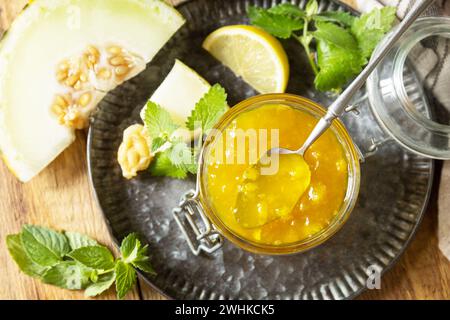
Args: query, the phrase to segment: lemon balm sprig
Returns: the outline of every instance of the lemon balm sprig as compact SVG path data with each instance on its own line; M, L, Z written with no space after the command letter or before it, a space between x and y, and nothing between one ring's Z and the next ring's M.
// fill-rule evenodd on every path
M319 74L319 70L314 60L314 55L310 52L310 47L313 37L309 32L309 25L311 21L313 16L317 14L318 9L318 5L316 1L311 1L307 4L306 8L303 20L304 20L303 35L298 37L294 32L293 35L303 46L305 50L310 64L315 75Z
M137 278L136 269L151 274L156 274L149 261L147 244L143 247L136 234L133 233L124 238L120 247L120 257L116 259L108 248L101 245L96 241L85 235L72 232L60 232L42 227L30 225L24 225L20 233L7 236L6 243L9 252L21 271L30 276L38 279L47 284L70 290L85 290L85 296L93 297L101 294L115 284L117 296L121 300L133 288Z
M385 7L381 9L375 9L359 17L355 17L343 11L332 11L319 13L319 7L316 0L310 0L304 10L292 4L284 3L267 9L251 6L248 10L248 15L252 24L261 28L276 37L283 39L295 38L305 50L310 65L315 75L315 88L321 91L340 90L344 85L358 74L367 63L375 47L385 34L390 29L395 18L395 7Z

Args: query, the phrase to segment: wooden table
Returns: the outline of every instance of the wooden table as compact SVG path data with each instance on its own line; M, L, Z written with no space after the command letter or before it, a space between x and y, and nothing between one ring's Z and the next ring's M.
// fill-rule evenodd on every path
M4 239L9 234L18 232L23 224L28 223L52 227L58 229L76 231L87 234L112 248L113 244L101 214L96 204L88 182L86 162L86 132L79 132L75 143L37 177L27 184L21 184L9 172L1 161L0 164L0 299L84 299L83 293L64 290L44 284L21 273L7 252ZM394 268L382 278L381 290L366 291L359 299L450 299L450 264L438 250L436 234L437 222L437 198L433 197L429 208L414 240ZM28 0L0 0L0 30L6 28ZM130 299L163 299L140 278L137 287L126 297ZM103 295L98 299L115 299L114 289ZM438 181L436 181L434 194L436 194Z

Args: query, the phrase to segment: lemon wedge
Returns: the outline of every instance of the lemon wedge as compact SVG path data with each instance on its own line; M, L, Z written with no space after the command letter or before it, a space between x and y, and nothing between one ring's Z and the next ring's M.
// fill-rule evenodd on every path
M203 44L203 48L212 54L219 61L229 68L255 89L261 93L283 93L287 86L289 75L289 63L286 53L278 40L266 32L256 27L244 25L235 25L220 28L209 35L205 40Z

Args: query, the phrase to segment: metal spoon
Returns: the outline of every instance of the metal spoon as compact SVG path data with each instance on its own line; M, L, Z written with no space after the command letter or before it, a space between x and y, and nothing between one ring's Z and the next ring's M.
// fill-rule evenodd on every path
M311 173L303 157L306 151L331 125L333 120L342 115L352 98L365 83L369 76L403 34L420 15L435 0L423 0L418 3L407 15L396 30L383 45L379 52L369 63L359 75L330 106L326 114L319 121L302 146L297 151L284 148L273 148L263 155L257 165L246 170L242 187L244 191L239 192L235 209L235 216L238 222L245 228L257 228L290 213L302 195L308 189ZM274 154L287 155L279 159L281 166L286 166L290 168L280 168L274 175L258 175L250 179L245 176L251 176L250 172L260 168L262 160L266 160ZM273 195L277 193L283 193L283 197L275 197L267 204L269 200L261 197ZM292 169L299 172L293 176L285 169ZM280 185L286 186L289 190L277 190ZM247 187L251 187L252 192L246 192Z

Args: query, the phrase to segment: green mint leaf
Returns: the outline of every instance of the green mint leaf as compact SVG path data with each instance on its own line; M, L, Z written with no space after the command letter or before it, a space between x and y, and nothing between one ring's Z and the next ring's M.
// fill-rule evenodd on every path
M151 164L149 169L152 175L158 177L166 176L167 177L171 177L177 179L183 179L187 178L187 170L184 168L178 167L173 164L170 158L171 149L162 152L157 154Z
M60 233L46 228L28 225L25 225L22 230L21 237L22 244L26 253L31 260L40 265L46 267L55 265L61 261L63 256L67 254L70 250L69 244L66 237Z
M74 261L64 261L57 264L46 271L42 278L42 282L49 284L62 288L72 290L77 290L84 289L89 283L91 270L80 264Z
M69 253L68 256L78 262L89 268L100 270L109 270L114 268L114 258L112 254L106 247L100 246L89 246L76 249Z
M92 272L90 274L89 278L91 282L96 283L98 282L99 274L97 270L92 270Z
M224 113L228 110L227 95L224 88L217 84L212 86L208 92L204 95L196 105L191 115L188 119L186 125L189 130L194 130L198 129L198 125L201 124L201 129L205 132L213 127Z
M285 3L272 7L266 11L273 14L278 15L290 16L291 18L302 19L306 16L305 11L301 9L297 6L289 3Z
M375 9L368 13L363 14L360 18L356 18L351 26L351 30L358 42L362 54L362 58L366 60L369 59L376 46L384 36L391 28L396 16L396 7L385 7L381 9Z
M136 259L138 252L141 247L141 243L139 239L138 238L136 233L132 233L123 239L120 248L121 255L124 262L129 263Z
M316 22L320 21L321 22L331 22L336 23L344 27L350 27L354 24L355 17L350 14L350 13L342 11L327 11L329 12L324 12L314 16L313 18Z
M317 45L318 63L320 70L315 79L315 85L318 90L322 91L326 91L334 89L339 89L360 72L363 64L359 50L348 50L335 46L329 42L319 40Z
M115 277L116 275L115 283L116 287L117 295L119 299L123 299L128 292L132 289L136 281L137 276L135 271L132 266L126 263L121 260L118 260L115 267Z
M86 287L85 294L86 297L94 297L100 295L111 287L115 280L115 274L114 272L110 272L110 273L103 275L99 277L97 282L89 285Z
M126 263L131 263L135 267L147 273L156 274L150 264L148 255L147 254L148 248L148 244L142 247L141 243L134 232L125 238L122 242L120 249L122 256L122 261Z
M143 260L135 261L131 264L135 267L147 273L154 275L156 275L156 273L152 266L151 265L149 260L147 259Z
M179 141L174 143L172 147L169 151L168 153L170 160L172 163L174 165L178 168L182 168L186 170L187 171L189 171L188 167L195 163L195 159L191 148L183 141Z
M190 164L186 166L185 167L185 168L189 173L194 174L194 175L198 173L198 163L194 163Z
M290 14L278 14L272 13L277 10L273 8L271 13L269 10L253 6L250 6L248 10L248 16L250 19L250 23L261 28L272 35L279 38L286 39L290 38L294 32L303 29L304 23L303 19L301 19L294 17Z
M152 139L159 137L166 139L177 129L180 127L174 123L168 111L167 111L157 104L152 102L153 101L148 101L145 110L144 122L146 127L149 134Z
M152 152L155 152L164 145L167 141L167 140L161 137L157 137L153 139L152 140L152 148L151 146Z
M315 0L310 0L307 4L305 9L306 15L306 16L311 17L317 14L318 10L318 2Z
M312 33L317 40L323 41L343 49L356 51L358 48L358 44L351 32L335 24L327 22L317 22L316 25L316 31Z
M136 259L132 262L132 265L137 268L143 271L151 274L156 275L156 273L150 263L147 251L148 251L148 245L145 245L145 246L139 249L138 252Z
M67 238L68 239L71 250L73 250L84 247L89 246L94 246L99 245L98 242L87 236L79 233L73 232L66 232L64 233Z
M32 277L40 277L46 272L47 268L40 266L30 259L23 248L21 238L19 234L14 235L8 235L6 239L7 248L10 254L18 266L21 271L28 275Z

